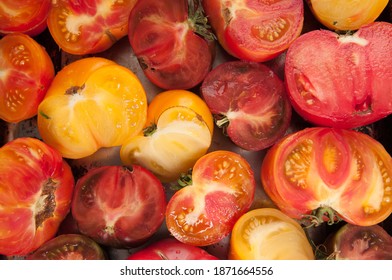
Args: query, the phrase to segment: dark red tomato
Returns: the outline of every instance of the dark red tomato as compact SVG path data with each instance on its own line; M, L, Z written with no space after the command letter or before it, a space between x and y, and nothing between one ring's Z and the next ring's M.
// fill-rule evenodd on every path
M166 204L166 198L162 184L150 171L140 166L134 165L128 168L120 166L104 166L95 168L90 170L77 181L72 202L72 214L78 225L80 232L90 237L98 243L113 247L123 248L136 246L145 241L157 231L161 225L164 219Z
M148 246L132 254L126 259L131 260L217 260L218 258L210 254L203 249L196 246L185 244L173 238L167 238L155 242Z
M304 34L291 45L286 55L285 72L285 78L290 99L295 110L305 119L317 125L345 128L352 128L366 125L376 121L392 113L392 100L390 96L392 89L392 44L386 38L392 38L392 24L384 22L377 22L361 27L355 34L338 35L334 32L325 30L316 30Z
M204 0L203 4L206 14L211 25L217 36L220 43L227 52L236 57L241 59L260 62L270 60L286 50L289 46L300 34L302 30L304 18L304 5L302 0L247 0L249 1L237 0L224 1L218 0Z
M100 246L94 241L88 237L83 235L77 234L64 234L56 237L50 240L44 244L39 248L31 254L26 257L27 260L102 260L106 259L104 252Z
M50 7L51 7L51 0L2 0L0 6L0 34L6 34L11 33L18 32L26 34L30 36L35 36L41 33L47 26L47 19Z
M146 0L142 1L138 1L132 11L129 18L129 40L133 50L145 74L150 81L159 87L166 89L189 89L199 84L204 78L211 68L214 56L214 38L211 32L206 28L206 21L201 7L196 0L163 0L159 1L153 0Z
M284 84L271 69L261 63L242 61L229 61L221 64L212 70L206 77L201 86L201 93L208 106L215 117L218 127L223 127L232 141L241 148L248 150L256 151L264 149L270 146L284 135L290 123L291 115L291 106L285 92Z

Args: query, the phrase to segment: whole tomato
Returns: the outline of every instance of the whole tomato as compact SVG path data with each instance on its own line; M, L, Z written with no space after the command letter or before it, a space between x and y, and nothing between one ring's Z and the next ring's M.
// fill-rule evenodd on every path
M53 62L44 48L31 37L22 33L14 33L5 35L0 41L0 74L0 118L7 122L16 123L33 117L37 115L39 103L43 100L48 89L55 75Z
M125 143L127 139L139 133L145 124L147 111L147 98L143 86L135 74L128 69L110 60L98 57L91 57L78 60L64 67L55 77L44 99L40 104L38 110L38 130L43 140L56 149L66 158L78 159L91 155L101 148L119 146Z
M391 198L392 190L390 182L392 177L392 159L380 142L364 133L351 130L321 127L311 127L291 134L282 139L269 149L263 160L261 168L261 179L263 187L267 194L284 213L293 218L302 220L305 225L318 225L324 222L332 224L342 220L355 225L368 226L380 223L392 213L392 203Z
M18 255L22 256L30 253L55 236L60 224L69 212L71 204L72 194L74 187L74 178L69 166L57 151L40 140L33 138L17 138L0 148L0 254L9 256Z
M202 81L211 68L215 54L215 45L214 36L210 30L199 0L193 0L145 0L138 1L132 10L129 19L129 27L128 38L133 50L139 61L140 65L148 79L154 84L163 89L189 89L194 87Z
M136 0L124 0L120 1L106 0L86 0L82 1L78 0L58 0L53 2L48 17L48 28L53 38L62 50L71 54L80 55L91 54L101 52L108 49L120 39L127 35L129 13L135 4Z

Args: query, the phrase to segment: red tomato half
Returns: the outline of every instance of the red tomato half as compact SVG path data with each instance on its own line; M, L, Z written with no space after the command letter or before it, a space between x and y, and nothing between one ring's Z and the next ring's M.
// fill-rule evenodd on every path
M304 18L304 4L302 0L264 0L260 1L250 0L245 1L241 0L232 0L228 1L216 0L204 0L203 5L209 21L217 36L220 43L227 52L236 57L241 59L260 62L269 60L277 56L288 48L291 43L299 36L302 30Z
M390 97L392 90L392 46L390 39L392 35L392 24L384 22L376 22L362 27L355 34L338 35L334 32L326 30L316 30L304 34L291 45L286 55L285 72L285 79L287 83L288 93L294 108L303 118L317 125L345 128L353 128L372 123L392 113L392 101Z
M189 89L199 84L211 68L214 55L214 46L213 35L208 31L203 13L198 6L196 0L187 1L187 0L145 0L137 2L129 17L129 40L135 54L145 74L150 81L156 85L164 89Z
M17 32L23 33L31 36L35 36L41 33L47 26L47 19L50 7L51 7L51 0L2 0L0 4L0 34L5 34Z
M211 111L214 114L218 127L223 127L232 141L240 147L247 150L256 151L267 148L284 135L290 123L291 115L291 106L285 92L284 84L276 75L273 71L266 66L259 63L242 61L230 61L219 65L208 74L202 84L201 91L203 97Z
M61 49L69 53L79 55L97 53L108 49L121 38L127 35L129 13L135 4L136 0L124 0L120 1L106 0L58 0L53 2L48 18L48 28L52 36Z
M342 219L352 224L363 226L374 225L386 219L392 212L392 188L391 184L392 174L392 158L380 143L366 134L350 130L331 128L312 127L302 130L287 136L272 147L267 153L262 163L261 172L261 180L266 193L283 212L292 218L308 220L316 225L325 221L333 223Z
M33 251L55 236L60 224L69 211L74 187L74 178L70 168L58 152L38 139L32 138L18 138L0 147L0 254L11 256L16 255L25 255Z

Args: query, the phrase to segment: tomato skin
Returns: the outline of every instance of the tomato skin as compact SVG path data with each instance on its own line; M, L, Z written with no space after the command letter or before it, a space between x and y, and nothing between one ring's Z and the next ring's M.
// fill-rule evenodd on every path
M222 150L217 150L208 153L199 159L193 167L191 184L177 191L171 198L168 203L166 211L166 224L169 231L176 239L186 244L197 246L207 246L218 242L227 236L232 229L236 220L244 213L248 211L253 201L256 186L252 169L247 161L238 154L230 151Z
M70 168L58 152L38 139L32 138L18 138L0 147L0 254L9 256L18 255L23 256L33 251L55 236L60 224L70 210L72 194L74 187L74 178Z
M0 77L0 118L11 123L16 123L34 117L37 113L39 103L43 100L46 93L55 75L53 62L44 48L29 36L22 33L13 33L5 36L0 40L0 55L2 59L0 62L0 72L2 73Z
M17 32L23 33L30 36L35 36L41 33L46 29L47 25L47 19L48 15L51 5L51 0L20 0L16 2L12 0L2 0L2 6L0 9L0 34L4 35L7 34Z
M285 78L288 95L295 110L306 120L317 125L344 128L353 128L366 125L384 118L392 112L392 102L389 97L392 87L392 60L388 54L392 51L392 47L383 37L392 37L392 24L384 22L376 22L362 27L352 35L338 35L334 32L327 30L314 30L300 36L290 47L287 52L285 66Z
M78 180L76 184L72 202L72 214L78 225L80 232L88 236L100 244L117 248L127 248L139 245L153 235L160 227L164 219L164 214L166 206L166 198L162 184L150 171L140 166L134 165L130 168L126 168L122 166L104 166L91 169L82 177Z
M95 1L59 0L52 4L48 17L48 28L53 38L62 50L71 54L82 55L99 53L108 49L120 39L127 35L128 23L128 17L137 0L112 1L100 0Z
M218 258L208 253L203 249L198 247L182 243L174 238L164 238L166 239L159 240L136 252L132 254L127 257L128 260L218 260Z
M330 222L336 222L333 218L338 218L355 225L367 226L379 223L387 218L392 213L392 205L390 201L391 189L388 182L392 175L392 159L380 142L363 133L354 131L334 128L313 127L307 128L287 136L274 145L267 153L262 163L261 170L261 180L265 191L275 204L286 214L293 218L303 220L305 224L308 218L313 218L313 210L328 208L334 210L336 215L324 216L324 212L319 213L316 225L323 222L325 217Z
M240 59L258 62L263 62L272 59L285 51L288 47L300 34L302 30L304 18L304 6L303 1L295 0L273 1L245 1L233 0L229 1L215 0L203 0L203 6L210 23L218 38L219 42L226 51L233 56Z
M211 68L214 59L215 51L215 45L214 41L198 35L197 32L199 23L195 21L194 16L188 10L188 3L197 3L197 1L175 0L165 0L161 1L149 0L138 1L132 10L129 19L129 23L128 38L134 52L137 57L146 77L154 84L163 89L191 89L200 83Z

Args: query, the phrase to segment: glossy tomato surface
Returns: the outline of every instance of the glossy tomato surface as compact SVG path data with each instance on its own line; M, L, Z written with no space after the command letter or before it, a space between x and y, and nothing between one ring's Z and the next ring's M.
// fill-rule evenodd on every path
M166 222L168 230L175 238L184 243L196 246L206 246L218 242L227 236L231 231L237 219L244 213L249 210L253 200L256 186L252 169L248 162L240 155L230 151L222 150L218 150L206 154L197 161L192 170L191 180L188 185L176 192L171 198L168 203L166 211Z
M294 0L272 1L267 0L259 1L250 0L246 1L238 0L225 1L221 0L204 0L203 5L209 21L220 43L227 52L240 59L261 62L269 60L277 56L286 50L291 43L299 36L302 30L304 19L304 3L300 0Z
M355 225L366 226L377 224L386 219L392 212L391 196L392 192L390 182L392 174L392 158L378 141L363 133L352 130L314 127L307 128L287 136L272 147L267 153L262 163L261 172L261 178L264 189L269 196L284 213L295 219L309 219L316 224L326 221L333 223L341 219Z
M0 254L11 256L17 255L23 256L35 250L48 240L54 237L60 224L70 210L72 194L74 187L74 178L70 168L58 152L38 139L25 137L13 140L0 148Z
M135 4L136 0L125 0L119 1L107 0L89 1L67 0L53 1L48 17L48 28L52 36L61 49L69 53L77 55L94 54L107 50L120 39L127 35L129 13Z
M78 60L69 64L57 73L44 99L39 105L38 124L39 133L45 142L55 148L66 158L76 159L86 157L91 155L101 148L108 147L120 146L129 138L139 133L145 124L147 111L147 100L145 91L138 77L130 70L110 60L98 57L91 57Z
M390 41L385 39L392 37L392 24L385 22L376 22L362 27L355 34L338 35L334 32L326 30L316 30L305 33L292 44L288 50L285 62L285 78L287 85L289 97L295 110L305 119L317 125L345 128L353 128L366 125L379 120L388 115L392 112L392 101L389 97L392 90L392 59L390 55L392 48Z
M4 36L0 41L0 76L0 118L7 122L16 123L31 118L37 114L39 104L43 99L54 77L54 66L51 59L45 49L31 37L22 33L15 33Z
M72 214L78 225L80 232L88 236L100 244L117 248L126 248L136 246L145 241L157 231L163 222L165 214L166 203L166 199L162 183L149 171L141 166L134 165L129 168L118 166L108 166L98 167L90 170L82 177L78 180L76 184L72 202Z
M151 0L145 0L143 1L138 1L132 10L129 19L129 29L128 38L133 50L139 61L144 73L152 83L163 89L189 89L194 87L202 81L212 66L215 52L214 45L214 38L212 34L208 29L206 25L206 19L200 6L196 0L163 0L159 1Z
M47 26L47 19L48 15L51 5L52 0L20 0L16 1L12 0L2 0L0 7L0 34L7 34L11 33L18 32L26 34L30 36L35 36L39 34L45 30Z
M166 238L155 242L140 250L133 254L129 255L128 260L217 260L218 258L208 253L203 249L198 247L183 243L174 238Z
M268 67L260 63L244 61L229 61L221 64L214 68L206 77L201 86L201 93L211 111L214 115L217 125L223 129L234 143L245 150L256 151L264 149L270 146L284 135L290 124L291 116L291 106L286 94L284 84L276 74Z

